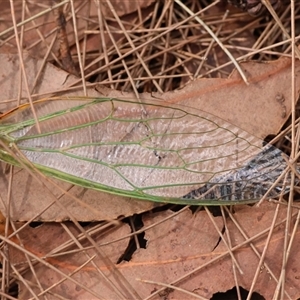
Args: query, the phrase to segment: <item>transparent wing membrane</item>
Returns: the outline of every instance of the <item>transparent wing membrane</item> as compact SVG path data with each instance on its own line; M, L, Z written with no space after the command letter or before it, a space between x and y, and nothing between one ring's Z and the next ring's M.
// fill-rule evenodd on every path
M254 202L260 199L270 188L274 182L287 166L281 151L270 145L263 147L261 140L219 118L196 109L146 102L141 105L135 101L112 99L88 99L52 100L40 101L34 105L38 117L41 133L37 129L29 106L25 106L7 115L1 122L0 130L1 138L8 145L15 145L29 161L44 173L69 182L86 187L132 197L160 202L200 204L224 204ZM269 197L274 197L283 192L288 192L289 184L284 190L281 183L270 191ZM7 161L8 153L0 149L0 158Z

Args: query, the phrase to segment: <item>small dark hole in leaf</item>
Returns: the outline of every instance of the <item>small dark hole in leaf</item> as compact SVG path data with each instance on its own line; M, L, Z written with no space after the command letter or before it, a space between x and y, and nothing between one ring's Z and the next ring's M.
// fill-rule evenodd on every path
M221 209L221 207L219 206L207 206L207 208L212 215L213 217L217 217L222 216ZM191 207L192 212L196 212L198 210L199 212L199 208L200 207L194 206ZM201 208L200 210L202 210L205 208Z
M41 227L39 226L43 225L43 222L31 222L30 224L29 222L29 227L34 228Z
M185 205L171 205L168 209L174 212L178 212L179 211L185 207Z
M174 211L173 209L175 208L175 212L176 211L178 210L176 210L178 206L180 206L180 208L184 207L179 205L170 204L166 204L166 205L159 206L152 209L151 210L152 213L155 213L163 211L171 210Z
M213 252L218 246L222 240L222 239L220 236L217 242L212 251ZM225 225L224 225L221 231L222 235L224 235L226 229Z
M202 206L190 206L190 209L193 214L197 213L197 212L205 210L204 209L204 207Z
M79 222L79 223L82 227L86 227L90 225L92 223L90 222Z
M117 264L121 263L123 261L130 261L134 252L138 249L137 248L136 242L134 237L131 237L131 238L127 247L123 254L120 257L117 262ZM131 228L131 232L135 232L142 228L144 225L142 221L142 214L138 215L135 215L131 217L127 218L124 219L123 222L128 224ZM138 234L137 233L137 237L140 248L146 249L147 240L145 238L144 240L145 233L143 232ZM131 218L132 220L129 219Z
M268 137L267 135L263 141L263 146L264 146L270 142L273 141L271 140L275 138L275 135L268 135Z
M8 292L8 296L9 294L12 298L13 297L17 298L19 294L19 287L17 283L12 283L9 288Z
M225 300L223 299L230 300L236 300L238 299L236 286L233 288L223 293L219 292L220 293L215 293L212 298L209 299L213 300ZM245 289L241 287L238 288L240 288L241 298L242 300L246 300L246 299L248 295L248 291ZM251 300L265 300L265 298L259 294L255 292L254 292L251 297Z
M98 78L98 74L90 76L89 81L90 82L92 83L97 82Z

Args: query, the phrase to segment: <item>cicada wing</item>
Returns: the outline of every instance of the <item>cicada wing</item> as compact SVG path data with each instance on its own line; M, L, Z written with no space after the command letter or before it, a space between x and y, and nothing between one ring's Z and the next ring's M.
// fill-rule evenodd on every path
M53 176L60 177L62 173L69 175L62 178L71 182L76 179L76 183L97 189L144 199L185 203L186 199L221 201L230 201L241 202L245 200L255 200L270 187L275 178L286 166L279 150L268 145L264 154L261 140L219 118L195 109L177 106L170 106L146 101L142 106L135 101L112 99L93 99L73 102L69 100L59 101L49 101L49 107L45 102L41 107L42 113L37 109L40 121L41 134L33 122L9 132L9 136L29 160L36 165L51 170ZM265 181L263 190L256 187L260 180ZM56 110L59 104L61 110Z

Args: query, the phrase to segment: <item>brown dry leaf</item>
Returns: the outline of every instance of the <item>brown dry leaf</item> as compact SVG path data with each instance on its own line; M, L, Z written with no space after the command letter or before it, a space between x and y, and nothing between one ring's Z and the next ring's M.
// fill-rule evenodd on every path
M20 245L26 250L40 258L46 259L46 261L51 262L56 265L64 264L64 252L70 251L70 249L77 249L77 250L74 256L77 257L79 250L78 246L74 246L74 242L60 223L43 223L43 224L35 228L28 226L21 229L18 238L14 237L10 238L15 244ZM101 249L109 254L111 260L116 262L125 250L128 244L128 238L123 237L130 233L129 227L127 225L120 223L116 223L113 232L114 239L122 238L122 239L114 244L109 244ZM105 228L105 230L101 230L100 224L94 223L93 227L87 224L84 228L94 239L98 244L109 242L111 239L111 229ZM72 222L65 222L64 224L74 237L81 241L81 246L86 247L88 243L79 230ZM27 262L23 252L12 246L10 253L10 259L15 264L21 264ZM93 228L100 227L97 233L92 233L89 231ZM17 223L17 230L21 225L21 223Z
M34 94L45 95L51 94L56 91L65 89L68 86L72 85L77 78L74 76L69 74L63 70L57 68L49 63L43 64L43 60L35 59L24 52L23 58L27 76L29 88ZM19 94L18 88L22 85L22 89L20 92L20 97L27 97L27 92L24 83L24 79L20 84L20 75L19 77L20 63L18 54L0 53L0 64L2 67L0 68L1 84L2 92L0 96L0 108L3 113L16 105L16 103L7 101L3 102L4 100L17 99ZM39 72L42 68L42 72L39 80L35 80Z
M15 237L11 240L22 246L22 248L30 252L29 257L34 261L36 257L41 259L45 263L38 263L34 262L35 275L28 270L22 277L31 283L32 290L39 294L41 290L37 287L39 283L45 290L55 284L64 277L57 270L66 274L75 273L71 277L79 283L77 285L68 280L62 282L58 287L50 289L47 299L57 299L56 296L50 295L54 292L64 297L69 298L71 294L73 299L83 299L84 295L92 295L86 292L86 289L91 287L96 283L100 281L101 285L96 286L95 291L99 296L106 290L104 280L101 276L101 272L105 272L107 276L113 276L114 270L109 270L110 264L106 265L101 259L101 255L107 256L115 264L127 247L129 238L123 238L131 232L127 225L123 224L116 226L112 231L107 229L95 231L96 226L85 226L84 229L93 239L96 244L108 244L100 247L96 250L80 233L80 232L72 223L64 223L65 230L61 224L49 223L36 228L25 227L19 234L19 241ZM9 251L11 264L25 266L27 263L24 253L11 246ZM32 295L25 286L21 284L20 286L19 299L29 299ZM96 257L86 265L85 263L94 255ZM111 244L109 242L113 239L121 239ZM78 272L77 268L84 264L83 268ZM44 296L39 295L38 298L42 300ZM75 238L79 241L74 245ZM68 254L71 249L74 253Z
M159 96L161 100L193 107L200 110L207 111L224 119L260 138L264 138L270 134L276 134L289 116L291 109L290 101L291 93L289 88L290 76L290 59L282 59L272 63L257 63L249 62L242 65L251 83L248 87L235 73L228 79L200 79L191 83L181 90L164 94ZM17 170L14 179L12 193L13 205L10 211L12 220L24 221L32 219L46 221L56 221L69 220L67 208L64 212L56 204L46 209L54 200L52 195L48 192L44 193L44 188L24 171ZM90 208L83 208L83 205L64 195L61 203L70 210L77 220L82 221L113 219L121 216L126 216L148 210L158 205L147 202L143 202L135 200L93 191L85 191L77 187L70 192L84 202ZM76 77L54 67L50 64L46 64L42 80L36 88L39 93L49 93L60 87L66 88L76 82ZM17 56L2 54L0 58L6 69L11 70L9 74L2 73L4 87L18 85ZM28 74L30 85L34 80L35 70L39 69L42 61L26 57L26 70L32 70ZM134 97L130 94L126 94L101 88L101 95L93 90L89 89L90 96L98 97L104 94L113 97L119 98ZM8 177L2 172L0 183L0 194L3 199L7 199ZM16 96L17 89L4 88L3 99ZM282 94L286 100L280 104L276 99L277 94ZM64 189L70 187L64 183L57 183ZM6 203L0 203L0 209L4 212ZM296 78L297 87L300 88L299 79ZM7 107L8 103L3 103L2 110ZM56 198L62 191L55 191ZM149 98L148 94L141 97ZM282 116L285 111L286 117ZM296 68L300 67L299 62ZM54 187L50 187L51 192Z
M221 241L206 212L202 211L193 216L189 209L175 216L173 212L167 211L148 215L143 218L144 226L151 225L173 215L173 217L146 231L147 248L136 251L129 262L124 262L115 266L142 298L158 292L161 287L159 283L173 283L186 274L187 278L174 285L209 299L214 293L227 291L235 286L232 268L232 260L227 252L225 244ZM73 299L89 298L96 293L100 298L109 299L116 298L116 295L99 274L94 266L88 264L71 277L92 290L93 295L67 279L63 283L51 288L51 293L66 297L71 294ZM239 286L249 289L258 264L259 259L247 244L241 247L237 246L245 240L241 235L232 221L227 218L227 226L233 246L238 248L232 253L244 274L237 273L237 281ZM242 206L238 208L234 216L248 236L252 237L270 227L274 215L275 205L270 203L265 203L259 207ZM52 250L56 245L50 246L49 237L62 235L59 225L52 225L48 229L54 233L48 234L42 228L39 233L33 234L35 229L25 230L22 236L26 237L26 244L35 246L33 253L39 253L39 258ZM286 280L286 290L291 298L295 299L300 296L299 288L300 267L296 249L300 246L299 232L297 231L288 263L293 267L287 269ZM265 262L278 279L280 274L284 231L281 224L274 231L267 252ZM49 262L65 274L69 274L87 261L86 252L90 257L97 253L91 249L85 252L67 254L59 258L50 258ZM254 290L269 300L274 291L276 283L265 266L260 271ZM41 265L36 265L35 269L43 290L49 287L64 277L60 274ZM99 257L95 257L93 261L120 289L124 283L119 277L112 278L107 267ZM124 249L125 243L120 249L112 242L111 251L105 251L111 261L115 263L118 256ZM171 289L167 299L193 299L193 297ZM112 232L106 238L101 240L94 238L98 244L114 240L127 233L121 230L119 234ZM266 234L252 241L257 250L261 253L265 244ZM221 232L223 226L222 217L214 217L215 224ZM282 221L286 215L286 208L282 205L278 218L278 222ZM30 270L23 276L32 282L36 282ZM30 295L24 291L21 299L25 299ZM147 279L156 283L146 283ZM54 282L46 278L55 278ZM157 294L153 299L160 299ZM32 287L38 293L37 287ZM201 266L209 264L206 268ZM48 228L46 224L42 227Z
M241 66L250 84L247 86L242 80L235 70L229 79L199 79L192 82L184 88L180 90L155 96L169 102L181 104L196 108L213 114L234 125L245 130L253 135L262 139L271 134L277 134L289 116L291 111L291 101L292 93L290 88L291 76L291 60L287 58L282 58L276 61L266 63L252 62L244 62ZM296 90L300 90L300 62L296 60ZM285 102L278 102L277 95L281 95Z
M219 238L205 212L201 212L192 217L187 211L185 215L177 216L146 232L147 249L136 254L130 263L133 268L124 269L127 278L131 278L135 289L140 292L142 297L146 297L161 287L158 285L139 282L134 283L134 278L169 284L206 263L212 262L207 268L203 268L185 279L177 286L207 298L211 297L215 293L229 290L235 286L232 268L233 262L228 255L224 255L227 251L223 241L218 245ZM246 233L251 237L270 226L274 213L275 205L266 203L259 207L240 207L234 216L239 222ZM249 289L259 260L247 245L234 252L235 257L244 274L242 275L237 272L238 284L244 288ZM286 289L291 297L295 299L300 296L299 288L300 266L297 260L297 248L300 242L299 232L297 232L289 262L294 266L288 269L286 280ZM278 278L280 273L282 254L279 250L283 249L283 239L284 231L281 226L275 229L266 257L266 262ZM276 285L265 267L260 273L254 290L270 300ZM233 246L244 240L239 238L240 234L232 222L228 220L228 226ZM179 291L174 291L168 295L168 299L178 299L183 298L190 299ZM266 236L252 242L261 253L264 245ZM286 210L283 206L277 220L282 220L286 215ZM220 230L223 226L220 217L214 218ZM155 221L161 220L164 215L158 214L153 217ZM144 222L145 227L153 222L146 218ZM224 256L212 263L218 256Z
M248 237L252 237L265 230L269 233L268 229L273 219L276 205L265 202L263 206L244 209L240 207L236 207L235 219L242 227ZM272 235L270 243L268 247L266 257L264 261L278 279L282 268L284 241L284 233L286 224L285 220L287 215L287 210L285 206L281 206L279 214L277 218L277 223L282 222L274 231ZM285 289L292 299L298 299L300 296L299 283L300 285L300 265L297 253L300 246L300 232L298 227L289 255L287 270L287 274L285 282ZM244 276L238 275L238 280L241 286L249 290L253 279L253 275L258 265L259 260L250 247L243 247L237 254L237 259L243 263ZM276 287L276 283L269 272L263 264L260 270L258 279L255 285L255 291L262 295L266 299L272 299ZM240 232L236 228L233 222L228 222L228 228L232 241L234 247L245 240ZM253 243L261 254L264 248L266 240L265 236L258 239ZM296 212L297 214L299 209L295 209L291 224L294 225ZM222 245L215 250L222 251ZM228 263L228 268L232 265Z
M211 252L218 242L218 233L211 232L209 220L204 212L193 218L190 211L187 211L150 230L147 235L148 243L147 249L139 249L131 262L122 262L117 268L142 297L148 293L149 286L140 283L136 278L150 277L154 275L168 280L168 268L179 268L185 264L190 265L192 257L206 256ZM35 229L28 228L21 233L21 239L27 249L41 258L66 240L67 236L58 224L45 224ZM107 285L94 266L88 264L71 277L83 284L101 298L108 299L116 299L115 292ZM47 259L51 264L64 273L68 274L75 270L87 261L87 253L90 257L98 253L92 249L87 251ZM51 293L66 297L72 294L72 299L83 299L92 297L90 293L66 279L66 281L51 289ZM35 265L35 271L41 285L46 289L63 278L60 274L42 265ZM117 243L113 243L101 248L115 264L127 245L128 239ZM120 238L128 233L128 227L115 231L101 239L93 236L98 245ZM98 255L93 261L106 276L115 283L117 287L122 288L122 281L114 278ZM145 218L145 225L151 224L173 214L170 211ZM11 261L15 263L26 263L21 252L19 256L11 256ZM27 299L30 295L27 289L21 288L20 299ZM23 277L33 283L37 281L29 270ZM222 220L218 217L216 221L220 230L222 227ZM181 256L181 251L187 247L186 258ZM171 278L176 278L177 270L170 273ZM162 270L159 276L151 272ZM33 290L38 294L38 288L33 286ZM189 270L186 266L184 271ZM50 241L54 240L54 245Z
M0 233L1 235L5 235L5 231L6 225L5 223L6 219L2 213L1 211L0 213Z

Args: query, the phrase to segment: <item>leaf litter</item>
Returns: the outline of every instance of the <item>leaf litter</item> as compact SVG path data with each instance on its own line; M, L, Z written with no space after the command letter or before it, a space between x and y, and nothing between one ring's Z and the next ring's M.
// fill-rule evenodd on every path
M160 291L160 283L172 282L207 262L205 272L201 270L185 279L179 286L204 297L210 297L218 291L225 291L236 285L249 289L259 261L247 245L229 255L225 245L209 220L206 212L202 211L194 216L188 211L166 221L154 228L146 231L147 248L137 250L130 261L121 263L115 266L125 277L127 281L111 266L104 265L100 256L93 258L102 269L108 271L108 278L116 278L117 285L121 282L119 289L112 290L108 284L107 289L99 290L105 281L90 263L75 274L77 281L87 283L87 289L68 278L64 283L50 289L54 294L48 293L47 298L62 296L75 299L81 295L107 298L122 294L133 297L131 289L126 285L128 281L141 297L147 297ZM291 113L290 64L289 58L265 64L246 62L241 65L252 81L249 87L245 86L240 77L234 74L228 79L208 79L196 80L175 92L143 94L141 98L154 97L165 101L178 103L211 112L232 123L263 139L270 134L277 134ZM89 205L104 214L98 215L80 210L80 205L74 210L72 199L65 199L64 206L71 211L62 213L59 205L48 215L41 216L42 207L54 200L47 199L47 193L24 171L17 170L13 182L17 187L12 189L13 197L12 205L7 201L2 208L5 213L7 205L11 208L11 220L28 220L57 221L68 220L89 221L110 219L148 211L152 207L137 208L130 198L124 201L124 206L118 196L113 208L108 209L102 205L112 199L102 194L103 201L96 200L99 194L91 195ZM64 275L42 263L38 265L34 262L34 269L37 276L28 268L28 261L15 255L11 260L3 260L21 268L23 275L18 275L20 287L19 299L26 299L35 295L31 292L28 283L32 284L31 288L38 293L62 279ZM250 237L268 227L274 214L275 205L265 203L258 208L250 207L235 208L234 218L239 221ZM54 241L56 236L64 236L58 224L42 224L36 236L40 241L32 240L34 228L26 227L20 231L20 235L24 235L26 243L30 246L28 251L45 259L54 247L48 241ZM282 225L276 228L267 251L265 262L278 279L281 269L281 260L279 256L283 251L283 230ZM299 297L296 287L300 272L295 257L298 242L296 233L288 262L293 266L287 269L285 288L287 298L292 299ZM49 260L49 264L69 274L89 259L82 251L77 253L62 255L63 259ZM256 281L254 289L267 299L272 298L274 291L274 281L264 266ZM60 82L45 90L51 94L58 90L70 88L76 81L75 77L68 83L69 77L62 70L54 69L50 72L49 85L58 75L63 77ZM114 265L119 254L124 252L128 241L128 230L116 235L112 232L107 241L113 241L119 238L124 239L117 256L110 257L110 249L107 255ZM233 247L244 240L229 219L226 224ZM135 94L105 89L101 85L100 93L122 98L131 97ZM169 289L167 294L159 293L160 297L167 295L168 299L175 299L185 294L177 290ZM153 214L154 222L174 214L168 211ZM261 252L266 241L263 237L252 241ZM5 179L5 190L1 189L1 198L6 200L9 178ZM71 224L61 223L66 233L69 227L78 234L78 225L75 230ZM234 258L244 275L233 272ZM144 227L151 224L151 217L146 214L143 218ZM224 225L220 217L216 217L218 227L221 231ZM74 195L85 195L91 191L75 190ZM286 210L283 205L278 220L283 219L286 214ZM18 96L11 93L2 100L14 99ZM279 103L276 99L278 93L286 100ZM219 255L225 255L216 264L212 261ZM12 91L11 86L16 86L17 80L3 90ZM57 188L49 187L55 194L59 195ZM90 257L98 251L92 247ZM132 206L129 211L125 209L131 202ZM199 228L205 228L197 237ZM61 240L57 238L57 244L64 244ZM158 283L145 283L148 279ZM101 245L104 241L99 242L93 237L97 244ZM44 204L40 206L39 200L44 200ZM227 64L220 58L219 63ZM20 203L14 198L21 198ZM213 277L221 280L212 281ZM62 189L69 188L63 184ZM93 92L89 88L89 96ZM21 278L28 280L22 282Z
M159 282L176 283L177 287L187 291L192 291L197 295L208 298L218 291L225 291L231 288L234 280L232 270L232 262L227 248L216 230L212 230L210 218L204 210L194 214L188 209L179 214L169 211L158 213L147 214L142 218L145 228L151 227L146 231L147 248L136 251L129 262L122 262L115 266L132 285L142 298L149 297L156 299L160 287ZM97 251L85 241L77 237L78 231L72 224L64 224L80 242L81 246L87 250L78 252L78 247L70 239L70 235L58 224L49 223L36 228L27 227L21 234L20 239L23 247L39 257L45 257L46 261L64 273L69 274L83 266L72 278L92 289L94 293L104 298L112 298L111 290L103 284L103 280L97 276L97 268L104 272L118 285L118 281L114 281L107 268L97 256ZM237 279L240 286L246 289L250 289L250 284L256 270L259 258L248 245L250 241L260 254L265 244L265 236L268 232L272 222L275 206L269 202L258 207L238 207L234 215L235 221L241 225L243 231L248 237L248 242L230 219L226 219L226 229L230 234L234 257L243 273L237 272ZM270 299L276 284L271 275L269 270L278 278L281 270L278 261L282 259L282 249L284 237L282 220L286 214L286 208L282 205L278 218L278 224L275 228L268 249L263 266L260 270L254 291L261 293L266 299ZM29 271L22 276L31 282L34 290L38 295L39 291L36 280L45 288L51 286L51 293L67 297L71 294L73 299L81 299L91 294L68 279L58 285L54 284L65 278L56 271L42 264L35 268L37 278ZM121 225L115 230L110 232L94 234L93 238L98 245L105 253L109 253L110 259L115 263L125 249L128 239L123 238L129 233L127 226ZM299 264L296 250L300 242L299 235L297 230L290 258L291 269L287 272L286 287L289 295L293 300L300 296L298 287L299 283ZM17 264L27 264L23 254L17 250L11 253L11 261ZM173 289L168 296L170 300L185 297L185 293ZM215 217L215 221L220 232L225 225L221 217ZM28 299L30 293L22 286L21 299ZM93 257L93 265L90 261L85 265L89 257ZM162 222L163 226L152 226L158 222ZM254 227L252 221L256 220ZM182 278L178 284L178 278ZM85 229L90 230L88 225ZM155 282L150 284L146 281Z

